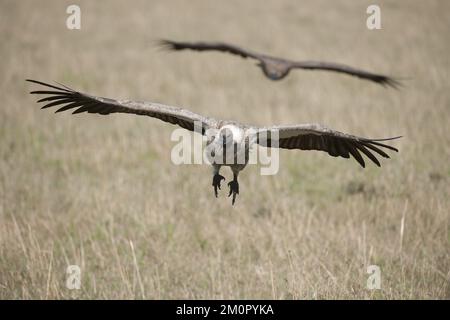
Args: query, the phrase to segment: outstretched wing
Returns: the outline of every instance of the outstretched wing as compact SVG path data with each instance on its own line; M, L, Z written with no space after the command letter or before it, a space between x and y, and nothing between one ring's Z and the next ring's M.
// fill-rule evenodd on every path
M189 49L199 51L216 51L227 52L233 54L238 55L244 58L248 58L248 57L260 60L262 56L260 54L232 45L224 43L216 43L196 42L192 43L186 42L178 42L167 40L160 40L159 42L162 47L172 50L180 50Z
M338 132L316 124L303 124L305 125L285 126L278 126L262 128L255 128L259 144L269 147L276 147L273 141L276 139L276 131L278 134L278 147L286 149L315 150L323 151L334 157L350 158L351 155L364 169L365 161L361 154L362 153L378 166L382 166L376 156L377 155L385 158L389 158L388 154L382 150L384 148L398 152L398 149L381 142L401 138L397 137L382 139L368 139Z
M60 112L68 110L74 110L73 114L85 112L106 115L113 113L127 113L139 115L143 115L159 119L165 122L178 125L183 128L194 131L194 125L199 126L195 130L201 131L203 135L207 129L215 126L217 120L202 116L185 109L149 102L139 102L128 100L120 100L98 97L73 90L63 85L57 86L42 82L28 79L27 81L46 87L43 90L31 91L31 94L44 95L47 96L37 101L47 103L41 108L60 107L55 112Z
M373 73L363 70L354 68L343 64L331 63L327 62L309 61L302 62L290 62L290 69L301 68L299 69L316 70L324 70L337 72L346 74L375 82L384 86L389 86L394 88L398 88L402 85L399 81L388 76Z

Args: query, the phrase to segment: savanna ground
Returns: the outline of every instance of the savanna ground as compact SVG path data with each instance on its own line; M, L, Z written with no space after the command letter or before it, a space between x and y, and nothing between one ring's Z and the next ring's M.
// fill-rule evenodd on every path
M390 299L450 299L450 78L449 1L376 1L382 9L382 30L369 31L366 27L366 9L373 1L261 1L76 1L82 9L82 30L72 31L65 28L66 7L75 1L0 1L1 46L0 171L0 297L5 299L134 298L157 299L161 298ZM401 150L382 162L382 168L371 165L362 170L355 161L332 158L323 153L282 150L279 174L260 177L258 166L249 166L240 176L240 194L233 208L225 187L217 200L213 195L210 167L195 165L175 166L170 160L172 126L154 119L129 115L104 116L59 114L39 110L26 78L60 82L89 93L110 97L146 100L187 107L198 113L258 125L318 122L344 132L370 137L405 136L392 143ZM294 72L282 82L270 82L251 62L220 53L166 53L154 48L155 38L182 40L223 40L289 58L330 60L406 78L402 90L385 89L369 82L325 72ZM79 264L82 274L80 291L66 289L66 266ZM379 265L381 272L381 290L367 290L368 265ZM226 167L227 182L232 176Z

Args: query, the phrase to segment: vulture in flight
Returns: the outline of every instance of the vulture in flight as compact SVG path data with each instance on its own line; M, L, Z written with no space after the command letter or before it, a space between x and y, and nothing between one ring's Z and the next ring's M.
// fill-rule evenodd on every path
M353 158L364 168L365 164L364 155L379 167L381 165L377 157L390 158L383 148L398 152L396 148L386 144L385 141L400 138L374 139L364 138L335 131L316 124L304 124L285 126L260 127L244 125L234 121L219 120L197 114L186 109L150 102L141 102L129 100L119 100L100 97L77 91L63 85L54 85L34 80L26 80L40 86L39 90L32 91L29 93L44 96L36 102L43 103L42 109L53 107L57 107L56 112L71 110L74 114L86 112L103 115L107 115L115 113L124 113L149 116L181 127L188 130L198 132L206 137L206 156L213 169L212 184L216 198L222 182L225 178L219 173L221 166L229 166L233 173L233 180L228 183L229 189L228 196L232 196L232 205L239 193L238 174L248 164L250 148L255 144L274 148L308 150L317 150L325 152L334 157Z
M258 61L258 65L262 70L266 77L272 80L280 80L287 76L292 69L319 70L323 70L336 72L346 74L377 83L383 86L389 86L397 89L400 85L398 81L388 76L373 73L363 70L355 68L342 64L328 62L314 61L294 61L262 54L233 45L224 43L218 43L196 42L192 43L186 42L178 42L167 40L160 40L159 43L164 48L177 51L187 49L199 51L219 51L226 52L240 56L244 58L251 58Z

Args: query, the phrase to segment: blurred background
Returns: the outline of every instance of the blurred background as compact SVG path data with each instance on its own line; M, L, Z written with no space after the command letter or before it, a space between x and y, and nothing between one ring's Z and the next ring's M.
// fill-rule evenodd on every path
M0 299L210 298L339 299L450 298L450 159L450 63L448 35L450 2L446 1L244 1L24 1L0 0L0 87L2 94L0 116ZM392 144L401 150L382 162L382 169L370 164L364 170L354 161L332 158L321 152L280 151L280 172L274 176L260 176L258 166L249 166L240 176L240 194L233 208L225 187L216 200L211 185L211 168L198 165L175 166L170 160L172 126L151 118L126 115L54 114L49 110L41 111L29 91L36 87L25 82L25 78L60 82L78 90L106 97L153 101L187 108L202 114L257 125L318 122L340 131L372 138L404 135ZM299 60L321 60L337 62L404 79L401 90L387 89L367 81L327 72L296 71L280 82L269 81L250 61L222 53L164 52L154 45L161 38L183 41L224 41L269 54ZM67 7L73 3L81 7L81 30L66 29ZM368 30L366 8L372 4L380 5L382 30ZM66 267L77 264L81 270L81 286L78 291L66 288ZM367 266L378 265L381 271L381 290L367 289ZM228 170L222 170L228 182L232 176Z

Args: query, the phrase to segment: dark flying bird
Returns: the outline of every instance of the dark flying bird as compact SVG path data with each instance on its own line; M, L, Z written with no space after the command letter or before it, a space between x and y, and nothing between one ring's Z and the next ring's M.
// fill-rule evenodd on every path
M272 80L280 80L287 76L292 69L321 70L331 71L346 74L375 82L383 86L389 86L397 89L400 85L398 81L388 76L381 75L358 69L343 64L315 61L293 61L262 54L225 43L216 43L196 42L192 43L186 42L178 42L167 40L160 40L159 44L164 48L175 51L189 49L199 51L219 51L226 52L240 56L244 58L251 58L259 61L258 66L260 66L267 77Z
M205 135L207 139L205 151L208 159L213 168L213 177L212 184L216 198L224 178L219 173L221 166L229 166L233 173L233 180L227 184L230 188L228 197L232 195L232 204L234 204L236 197L239 193L238 174L248 164L250 148L257 144L267 147L288 149L315 150L323 151L334 157L353 158L364 168L365 164L364 155L378 166L382 166L376 156L390 158L383 148L399 151L395 148L382 142L400 137L381 139L369 139L338 132L316 124L304 124L288 126L255 127L241 124L235 121L218 120L200 115L185 109L151 102L140 102L128 100L118 100L99 97L73 90L63 85L57 86L34 80L26 80L44 87L40 89L29 93L45 96L37 101L45 103L42 108L58 107L57 112L72 110L74 114L86 112L104 115L116 113L124 113L149 116L181 127Z

